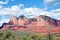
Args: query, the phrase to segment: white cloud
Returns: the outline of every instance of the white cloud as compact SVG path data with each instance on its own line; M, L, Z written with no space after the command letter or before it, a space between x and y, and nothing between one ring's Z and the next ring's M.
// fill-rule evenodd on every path
M46 2L50 2L55 0L43 0Z
M50 15L54 18L60 20L60 7L59 9L53 10L50 11Z
M60 10L60 9L50 11L51 12L46 11L42 9L33 7L21 9L20 7L23 6L21 5L25 6L22 4L21 3L19 7L19 5L15 5L10 8L4 8L0 11L0 15L11 15L16 16L25 15L27 17L32 17L41 15L45 15L52 16L56 14L56 13L59 14L58 11L60 12L59 10ZM52 12L53 15L51 15Z
M0 6L0 10L4 7Z
M0 4L8 4L9 0L4 1L6 2L0 1Z
M21 8L25 6L23 4L19 4L19 8Z
M60 0L44 0L45 9L46 8L51 7L56 5L59 4L60 4Z
M1 27L3 23L7 23L11 20L9 19L2 19L4 20L0 20L0 25Z
M19 10L19 7L16 5L12 6L10 9L12 10L10 11L15 11Z

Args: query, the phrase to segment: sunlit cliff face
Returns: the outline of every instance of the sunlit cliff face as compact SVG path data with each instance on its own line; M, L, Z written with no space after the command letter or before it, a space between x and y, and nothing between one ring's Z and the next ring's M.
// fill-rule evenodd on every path
M27 25L32 26L34 25L35 27L37 24L37 19L33 18L30 18L30 19L23 17L25 16L20 16L19 18L15 18L13 15L10 20L10 23L14 25L22 26L26 25L29 26Z
M17 18L13 16L11 16L10 21L11 24L16 25L21 25L19 26L24 25L25 21L25 18L21 16L22 17Z
M24 25L27 20L24 16L20 16L17 20L17 24L21 26L21 25L24 26Z
M16 25L17 23L17 18L13 16L11 16L10 20L11 24L12 24Z

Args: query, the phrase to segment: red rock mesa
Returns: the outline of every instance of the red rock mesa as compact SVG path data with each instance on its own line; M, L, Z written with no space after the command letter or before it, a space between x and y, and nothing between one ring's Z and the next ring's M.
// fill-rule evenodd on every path
M9 23L3 23L2 27L0 29L3 30L8 29L13 30L17 30L24 31L33 32L46 33L50 32L55 33L60 32L60 20L57 20L50 17L43 15L38 16L33 18L26 18L25 16L21 16L18 18L17 18L13 16L11 16Z

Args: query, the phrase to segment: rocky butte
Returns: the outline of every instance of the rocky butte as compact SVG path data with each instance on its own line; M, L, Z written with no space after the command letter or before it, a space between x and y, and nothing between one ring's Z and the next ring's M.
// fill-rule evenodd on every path
M1 30L10 29L11 30L15 30L24 31L31 32L44 33L44 34L47 33L59 33L60 31L60 20L57 20L50 17L43 15L38 16L33 18L26 18L25 16L21 16L18 18L17 18L13 16L11 16L10 21L7 23L3 23L3 24L0 29Z

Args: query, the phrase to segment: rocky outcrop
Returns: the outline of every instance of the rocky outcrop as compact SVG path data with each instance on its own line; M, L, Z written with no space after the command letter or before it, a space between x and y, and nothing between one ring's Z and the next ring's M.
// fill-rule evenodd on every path
M12 24L16 25L17 23L17 18L13 16L11 16L10 20L10 24Z
M32 18L27 18L23 16L21 16L18 18L17 18L13 16L11 17L9 23L4 23L1 28L1 30L9 29L14 30L26 31L33 32L38 32L42 33L47 32L53 32L54 30L57 31L55 30L60 31L59 28L60 30L60 20L57 20L50 17L44 15L40 15L40 16Z
M50 25L59 26L60 26L60 21L49 17L47 16L46 16L42 15L44 16L40 15L40 17L44 19L44 21L48 22Z

